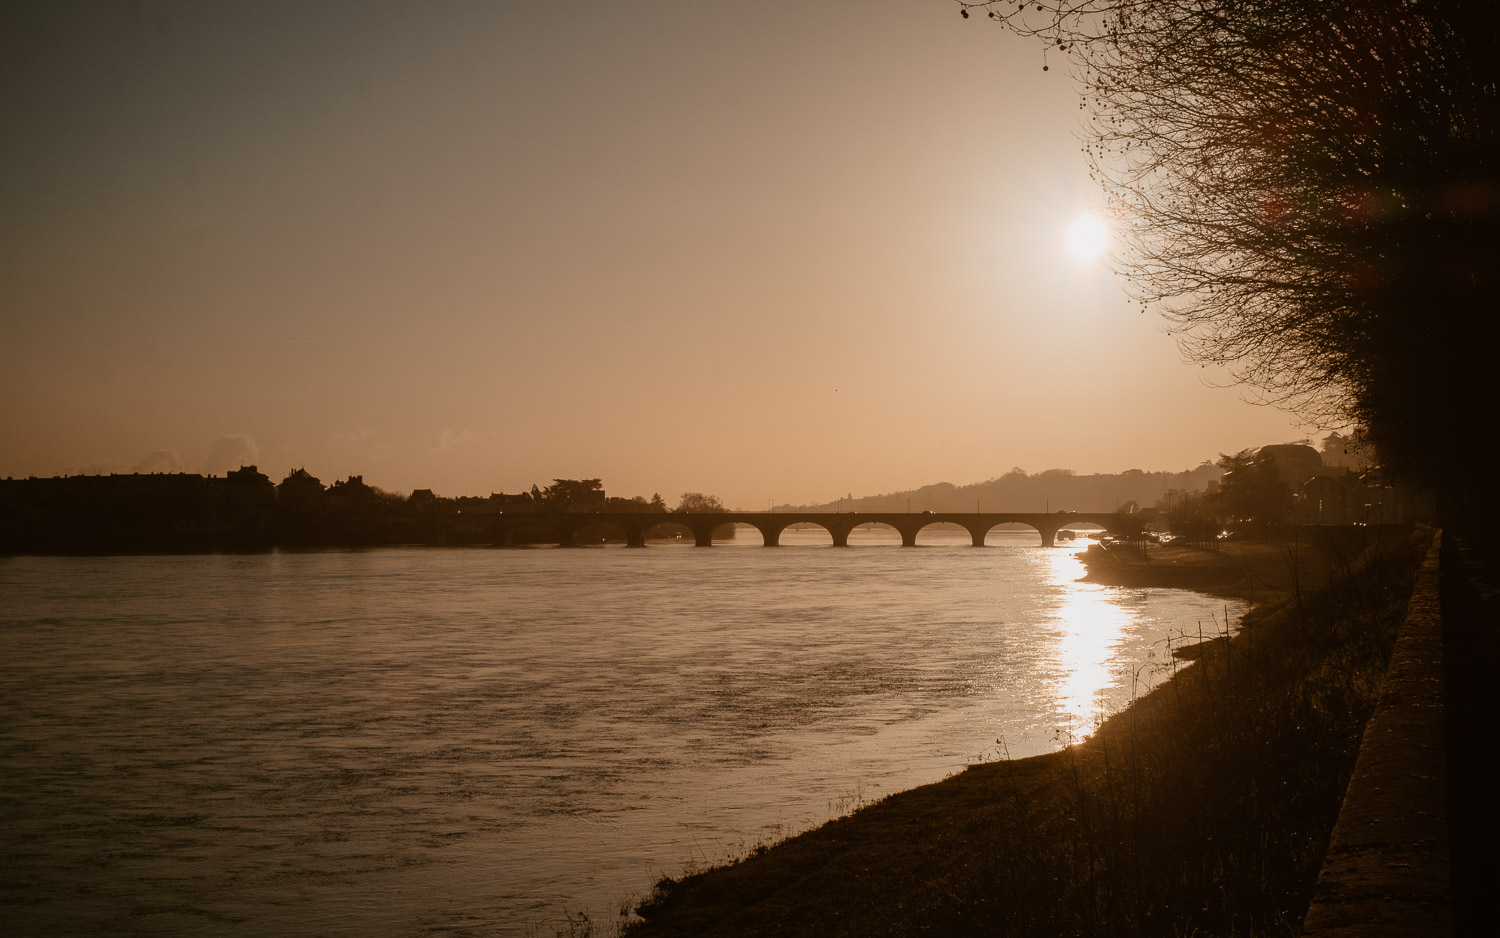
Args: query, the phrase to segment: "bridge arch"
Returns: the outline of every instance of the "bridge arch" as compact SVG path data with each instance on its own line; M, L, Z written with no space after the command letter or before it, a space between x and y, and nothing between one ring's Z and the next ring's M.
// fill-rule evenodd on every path
M781 538L788 528L819 528L828 533L832 545L840 545L841 533L835 526L817 519L807 518L800 518L794 515L782 515L768 514L764 515L740 517L740 522L754 526L761 532L765 547L781 546Z
M915 527L912 533L913 546L951 546L955 537L961 536L975 546L983 546L982 533L976 539L974 527L955 521L943 519L928 519L924 517Z
M695 541L695 533L692 527L679 520L673 520L669 517L664 516L662 520L649 523L642 523L642 547L648 540L685 540L691 543Z
M845 538L845 544L863 547L875 547L898 546L904 542L901 530L888 521L868 519L850 525L850 529Z
M839 545L840 533L836 526L822 520L799 519L793 521L784 528L781 534L782 543L786 543L788 538L799 546L822 547Z
M1064 540L1071 541L1080 538L1098 537L1108 532L1108 527L1095 521L1073 521L1063 525L1058 529L1057 540ZM1071 532L1070 536L1064 538L1064 532Z
M560 533L560 546L601 546L612 542L616 543L623 542L628 546L644 546L639 527L631 522L612 518L607 515L590 515L571 525L565 526Z
M1010 546L1046 546L1047 534L1035 525L1020 521L998 521L984 526L984 531L976 537L976 546L987 546L991 533L998 529L1011 536L1006 538ZM1036 535L1035 543L1029 542L1029 535ZM1020 543L1025 539L1027 543Z

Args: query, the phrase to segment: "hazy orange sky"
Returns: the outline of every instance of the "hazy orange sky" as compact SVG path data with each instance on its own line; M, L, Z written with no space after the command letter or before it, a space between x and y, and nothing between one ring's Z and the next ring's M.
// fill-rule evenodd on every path
M1062 246L1065 227L1097 199L1078 145L1079 99L1056 59L1044 74L1041 50L939 0L764 0L760 2L320 3L12 3L0 8L0 394L0 475L149 470L221 471L252 461L277 480L299 465L328 481L353 473L396 492L428 486L445 495L514 491L558 477L601 477L611 495L709 491L742 508L990 478L1011 469L1181 469L1222 452L1305 435L1281 411L1249 405L1181 360L1158 320L1131 308L1104 263L1074 260Z

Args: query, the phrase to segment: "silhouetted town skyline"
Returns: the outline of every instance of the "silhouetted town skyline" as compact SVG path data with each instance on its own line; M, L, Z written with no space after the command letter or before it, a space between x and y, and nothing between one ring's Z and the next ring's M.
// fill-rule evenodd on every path
M727 507L714 495L689 491L671 504L661 495L610 496L600 479L560 479L516 493L444 496L424 487L403 495L376 488L358 474L326 484L301 466L276 483L252 464L219 476L184 473L139 473L0 480L0 515L4 520L4 552L112 552L413 544L481 544L502 542L497 518L507 515L503 543L557 542L557 533L543 520L517 526L516 516L557 514L662 514L724 511ZM1349 452L1348 441L1334 433L1324 440L1323 453L1306 444L1277 444L1210 461L1183 472L1125 472L1081 475L1062 469L1030 474L1018 468L985 482L961 486L941 482L913 490L796 506L767 504L764 509L858 512L1129 512L1154 508L1161 516L1158 526L1290 522L1313 524L1386 523L1419 519L1431 513L1430 498L1398 487Z

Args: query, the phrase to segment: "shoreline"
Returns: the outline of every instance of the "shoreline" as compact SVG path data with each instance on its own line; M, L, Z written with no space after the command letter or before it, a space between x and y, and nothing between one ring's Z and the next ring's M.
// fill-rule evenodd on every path
M1332 572L1347 566L1370 547L1402 535L1406 527L1287 526L1262 532L1259 536L1224 542L1212 551L1198 547L1149 545L1142 554L1128 548L1107 549L1094 543L1079 556L1088 571L1081 581L1116 586L1190 589L1216 596L1246 600L1253 607L1292 597L1322 585Z
M1214 931L1253 921L1272 931L1300 927L1396 626L1353 629L1326 618L1375 585L1401 586L1391 571L1411 564L1403 557L1353 593L1339 584L1373 564L1350 556L1388 538L1372 536L1361 545L1276 539L1238 544L1216 553L1166 546L1141 559L1097 550L1084 581L1132 587L1186 588L1251 602L1238 628L1174 650L1174 674L1100 724L1093 735L1056 753L972 766L944 780L899 793L722 867L662 882L622 931L631 936L798 934L902 934L992 931L1088 933ZM1250 863L1259 873L1196 882L1206 841L1230 867ZM1392 593L1378 614L1384 623L1405 604ZM1320 709L1328 726L1303 727Z

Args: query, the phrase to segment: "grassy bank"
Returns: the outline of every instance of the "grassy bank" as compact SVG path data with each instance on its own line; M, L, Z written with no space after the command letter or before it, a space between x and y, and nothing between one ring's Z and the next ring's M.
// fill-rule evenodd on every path
M1362 553L1350 544L1304 551L1273 541L1246 563L1266 599L1276 562L1283 567L1274 601L1249 613L1238 635L1204 642L1171 680L1106 723L1088 740L1051 755L979 765L940 783L901 793L731 865L662 883L638 911L647 920L625 928L631 938L664 936L1046 934L1293 934L1304 914L1365 723L1371 711L1418 562L1423 538L1388 534ZM1243 576L1222 588L1243 589Z

